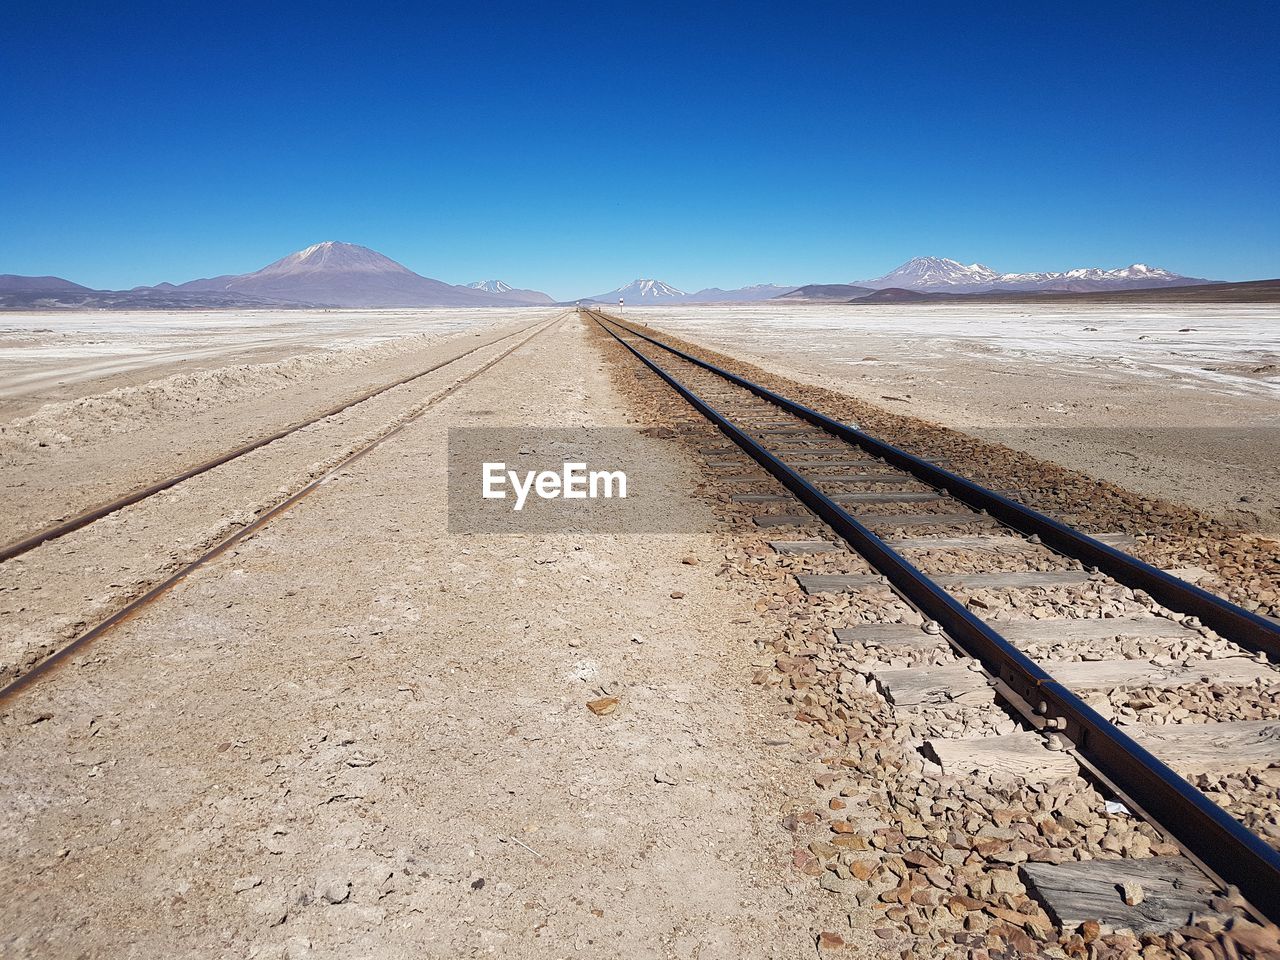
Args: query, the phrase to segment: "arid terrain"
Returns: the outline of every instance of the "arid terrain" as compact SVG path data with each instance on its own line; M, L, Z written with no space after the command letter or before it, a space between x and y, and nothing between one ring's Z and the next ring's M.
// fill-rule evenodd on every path
M1273 304L1033 304L944 305L655 307L628 311L631 317L802 380L830 388L893 410L932 420L1154 496L1192 505L1262 532L1280 533L1280 308Z
M1002 6L923 4L302 4L248 17L198 4L14 4L0 22L0 687L0 960L1280 960L1280 138L1280 4Z
M770 503L743 502L708 445L723 439L582 313L546 310L6 317L0 355L11 388L0 410L3 543L392 383L389 389L0 564L0 681L36 677L0 703L0 956L26 957L284 956L713 958L1002 956L1044 948L1045 955L1178 957L1175 946L1222 934L1223 920L1142 942L1129 932L1054 924L1019 881L1018 865L1178 851L1077 775L1034 792L948 772L921 757L921 736L1011 733L1016 720L989 702L945 704L942 719L895 710L870 671L928 664L930 656L836 644L832 624L919 629L924 619L891 593L809 595L795 584L797 572L865 573L860 557L793 557L771 550L756 521ZM1233 311L1174 363L1161 360L1183 318L1118 322L1105 343L1077 316L974 332L974 318L929 308L929 337L889 310L877 323L835 308L723 308L643 311L638 317L792 377L786 389L873 400L887 426L903 411L1029 451L983 460L1043 480L1029 491L1093 530L1122 530L1150 562L1181 569L1203 562L1205 583L1275 615L1280 589L1269 541L1224 534L1173 508L1142 515L1142 484L1237 518L1274 509L1274 491L1243 485L1246 467L1275 470L1274 450L1253 449L1243 430L1276 430L1274 350ZM650 465L670 534L474 534L450 530L446 490L450 429L637 427L622 456ZM1004 617L1154 615L1155 604L1056 559L1037 570L1083 577L1082 585L1031 592L985 590L977 601ZM1188 626L1186 648L1252 670L1212 716L1256 722L1280 718L1280 689L1267 666ZM1213 782L1214 796L1279 845L1276 767L1247 782ZM1176 427L1218 433L1239 462L1221 467L1216 500L1193 484L1211 479L1211 451L1199 444L1182 467L1172 439ZM1163 453L1158 474L1110 463L1102 416L1114 412L1118 430ZM1017 569L1027 561L964 549L946 558L952 570ZM1236 917L1225 939L1258 957L1280 940ZM1136 488L1093 505L1089 478L1042 464L1029 453ZM125 608L131 613L59 661L57 651ZM1136 718L1129 693L1102 693L1098 708ZM1158 723L1193 700L1139 700ZM244 529L250 534L171 583L184 566ZM904 425L941 449L957 438ZM1127 642L1141 660L1157 648Z
M619 940L633 944L631 955L794 955L809 933L776 927L789 895L770 879L781 837L759 843L773 808L757 706L747 702L750 642L719 626L745 612L683 558L711 565L715 548L710 538L444 537L444 438L449 426L625 424L628 417L576 320L555 324L208 573L183 585L5 718L6 950L19 955L208 955L226 948L335 955L440 956L487 954L616 956ZM103 561L121 547L124 530L98 531L78 544L82 560ZM596 717L584 705L608 693L623 701L615 714ZM168 539L199 524L177 514L166 531ZM8 610L4 620L32 627L31 610ZM696 502L676 499L672 510L698 511ZM691 488L673 461L673 486ZM122 528L148 527L146 519L127 517Z
M330 310L164 311L59 311L0 313L0 416L4 421L30 411L49 400L68 399L151 381L177 373L187 374L337 352L412 337L438 337L508 322L525 314L534 317L546 314L535 309L517 310L436 309L425 322L422 310Z

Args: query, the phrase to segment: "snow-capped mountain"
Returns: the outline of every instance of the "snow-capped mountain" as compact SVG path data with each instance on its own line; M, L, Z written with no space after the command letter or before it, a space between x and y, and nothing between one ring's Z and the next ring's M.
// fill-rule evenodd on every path
M667 304L739 303L763 301L795 289L793 286L782 286L770 283L757 284L733 289L705 288L693 293L687 293L661 281L650 279L638 279L624 287L585 299L616 305L620 297L625 303L641 305L658 303Z
M1100 268L1079 268L1063 272L1047 272L1012 274L1002 274L995 282L998 287L1013 289L1038 289L1050 286L1065 289L1086 289L1080 284L1100 284L1100 288L1179 285L1205 282L1199 279L1182 276L1161 268L1138 263L1125 267L1108 270Z
M1164 269L1140 263L1117 269L1079 268L1061 272L999 273L980 263L966 265L946 258L916 257L880 278L855 282L874 289L893 288L922 291L963 293L1008 290L1018 291L1049 290L1088 292L1118 289L1200 284L1210 281L1176 274Z
M685 292L661 281L653 279L636 279L629 284L606 293L593 296L592 300L614 303L620 298L629 303L674 302L686 296Z
M854 281L858 285L877 289L890 287L912 289L947 289L972 286L992 282L1000 275L984 265L977 263L966 266L955 260L932 257L915 257L882 277L863 281Z
M540 291L529 289L517 288L501 280L486 280L473 282L463 285L464 289L477 290L501 298L504 302L523 305L541 305L554 303L553 299L548 295Z
M501 280L481 280L465 284L466 288L481 290L491 293L500 294L508 293L515 288Z

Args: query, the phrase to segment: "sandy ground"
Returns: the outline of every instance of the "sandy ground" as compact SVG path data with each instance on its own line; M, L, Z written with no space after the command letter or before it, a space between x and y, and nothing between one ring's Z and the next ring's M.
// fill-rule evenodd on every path
M543 308L487 310L441 308L404 310L127 311L13 312L0 313L0 422L20 416L49 401L72 399L180 373L187 374L224 368L232 364L269 363L311 351L340 351L423 335L443 336L549 313Z
M742 552L698 493L695 466L670 439L633 434L626 456L651 464L672 533L646 536L569 533L474 536L448 532L445 450L449 428L624 426L655 412L619 395L640 382L624 363L614 380L598 339L574 314L512 310L451 331L407 322L398 336L339 344L321 329L301 345L282 335L258 361L173 374L163 365L83 383L83 396L54 399L2 422L0 464L8 529L27 528L408 373L477 347L474 354L0 566L0 671L12 672L78 633L371 438L426 412L257 534L199 571L0 709L0 957L266 956L813 957L820 930L844 935L847 957L878 956L896 936L862 898L819 891L805 845L834 816L814 793L833 790L821 739L770 686L780 628L789 638L800 593L745 576ZM771 370L803 366L799 380L889 394L891 373L910 376L904 337L883 337L899 351L874 384L848 378L848 363L804 356L794 331L757 346ZM488 372L447 395L450 386L518 341L498 338L540 324L547 328ZM1267 373L1232 395L1269 410ZM688 322L725 324L729 310L688 312ZM1049 370L1046 357L1029 351L1010 366ZM597 717L586 703L616 696L617 710ZM935 384L977 404L978 387ZM873 767L866 770L872 802L882 789Z
M444 401L256 536L183 583L7 707L0 719L4 956L306 956L739 957L812 956L814 931L842 916L811 887L785 881L791 851L777 823L783 797L800 789L804 768L766 740L763 700L748 679L758 665L747 599L717 586L713 535L450 537L444 515L445 430L457 425L621 425L630 421L579 321L571 316ZM707 508L691 496L693 476L664 441L637 437L635 454L666 464L672 515L692 531L711 523ZM129 514L72 544L75 565L98 570L112 549L132 551L158 515ZM46 587L74 609L89 584ZM585 703L608 693L621 701L614 713L596 717ZM28 627L47 613L18 605L8 617ZM262 466L278 483L290 461Z
M63 517L114 498L162 477L173 475L237 446L310 418L337 403L418 372L467 350L556 315L554 309L504 312L421 311L415 316L389 312L375 318L347 312L340 331L331 330L332 315L321 315L316 329L299 330L300 322L290 313L276 312L276 322L256 328L254 315L224 314L217 329L205 330L196 317L180 336L195 339L207 335L209 357L172 374L170 360L147 353L151 342L139 334L139 349L154 361L124 373L104 372L75 386L86 395L53 400L33 386L9 410L25 410L20 416L0 416L0 525L7 543ZM256 330L260 360L248 364L237 351L238 330ZM41 365L17 348L9 352L21 372L39 370ZM136 334L127 318L109 320L121 342ZM45 317L46 324L60 320L72 327L109 321ZM385 407L408 391L369 404Z
M933 304L922 306L818 306L680 307L633 309L628 316L800 380L947 425L1147 494L1197 507L1254 531L1280 533L1280 311L1273 305L1046 306Z

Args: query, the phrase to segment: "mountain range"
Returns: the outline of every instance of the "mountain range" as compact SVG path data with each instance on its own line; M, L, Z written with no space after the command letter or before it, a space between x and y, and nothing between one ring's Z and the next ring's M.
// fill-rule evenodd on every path
M780 294L775 298L782 300L844 302L865 297L874 292L871 288L852 284L810 284Z
M659 302L681 302L688 294L664 282L652 279L637 279L628 284L605 293L586 298L597 302L616 303L620 300L631 303L641 304Z
M1161 268L1138 263L1118 269L1081 268L1060 272L1000 273L980 263L965 265L950 259L934 257L915 257L882 277L853 282L858 286L875 290L891 288L929 292L970 293L1001 291L1034 291L1083 292L1202 284L1211 282L1203 278L1186 277Z
M91 292L89 288L58 277L48 276L24 276L9 274L0 275L0 294L11 294L35 291L60 292L64 293Z
M608 292L580 299L584 301L615 304L621 299L627 304L647 305L656 304L731 302L751 302L772 299L795 288L770 284L761 284L728 290L717 288L706 288L695 293L687 293L665 282L653 279L636 279L627 285Z
M85 307L238 307L251 306L356 308L452 306L469 307L547 305L555 301L540 291L517 289L501 281L486 281L476 285L454 285L417 274L401 264L367 247L329 240L291 254L251 273L198 279L178 284L166 283L124 291L95 291L56 277L0 277L0 305L8 307L36 306Z
M935 257L915 257L882 277L839 284L810 284L796 288L765 284L731 290L711 288L688 294L658 279L640 279L610 292L583 299L615 305L619 298L632 305L728 302L750 302L773 299L802 302L905 302L936 298L941 295L1056 293L1093 293L1209 284L1213 281L1179 275L1165 269L1138 263L1117 269L1081 268L1060 272L1000 273L980 263L966 265L954 260Z
M476 307L550 305L557 302L541 291L517 288L497 278L455 285L420 275L369 247L328 240L289 255L254 272L116 291L93 290L59 277L0 275L0 307L12 309L52 307L70 308L417 307L445 306ZM1139 263L1116 269L1081 268L1058 272L1001 273L981 263L965 264L947 258L915 257L882 277L842 284L811 284L798 287L762 284L726 290L714 287L688 293L658 279L641 278L609 292L562 303L589 302L616 305L620 298L628 305L764 302L768 301L893 303L971 297L1000 298L1054 294L1104 294L1194 286L1214 286L1214 282Z
M468 285L454 285L419 275L382 254L359 245L328 240L289 255L252 273L191 281L173 288L185 291L242 293L290 302L350 307L481 306L543 304L554 302L544 293L515 289L499 280L494 282L498 289Z
M515 288L504 281L494 279L490 280L476 281L463 285L468 288L523 301L532 304L549 304L553 303L552 297L539 291Z

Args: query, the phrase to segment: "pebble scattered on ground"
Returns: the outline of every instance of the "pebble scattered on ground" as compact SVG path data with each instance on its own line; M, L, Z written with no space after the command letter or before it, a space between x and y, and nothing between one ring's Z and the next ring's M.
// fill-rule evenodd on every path
M945 645L889 652L835 641L833 627L868 623L923 624L923 618L888 589L808 596L796 585L795 573L868 573L867 563L849 552L793 556L775 554L767 539L832 539L818 521L765 537L753 521L759 514L797 511L785 505L737 503L729 499L745 487L724 481L727 467L708 467L702 489L727 530L718 574L728 589L754 591L766 662L755 670L754 683L776 696L793 728L784 743L814 766L814 794L794 797L780 813L780 827L793 835L791 868L849 906L853 940L872 938L880 955L934 957L1214 958L1280 955L1277 930L1250 922L1240 902L1222 897L1218 914L1165 934L1137 936L1089 922L1074 930L1059 929L1023 885L1018 865L1123 857L1178 856L1180 849L1078 776L1051 783L946 775L919 750L922 739L1003 734L1022 728L1019 719L998 709L956 702L908 710L887 704L871 676L878 669L955 660ZM1085 530L1137 534L1139 556L1164 566L1195 565L1213 569L1209 582L1234 600L1248 589L1257 609L1276 610L1280 565L1270 547L1170 505L1152 502L1029 457L815 388L803 387L683 343L676 345L929 458L950 458L964 473L1027 492L1023 502L1054 511ZM967 602L981 617L997 620L1160 615L1183 621L1147 596L1099 577L1083 586L1029 591L977 590ZM1280 717L1280 684L1242 687L1200 686L1184 690L1114 691L1106 699L1120 722ZM1180 662L1248 654L1207 629L1175 645L1139 638L1083 645L1041 643L1027 651L1045 659L1151 658ZM659 382L633 375L626 362L615 365L616 379L646 413L646 426L680 438L695 452L718 443L718 434ZM1199 778L1197 785L1275 842L1280 767L1227 777ZM932 572L1079 569L1079 565L1049 553L1011 556L965 551L939 551L914 558ZM815 940L820 955L839 955L845 934L821 930ZM1140 903L1146 894L1138 884L1116 892L1125 903ZM912 526L910 536L955 532L953 527Z

